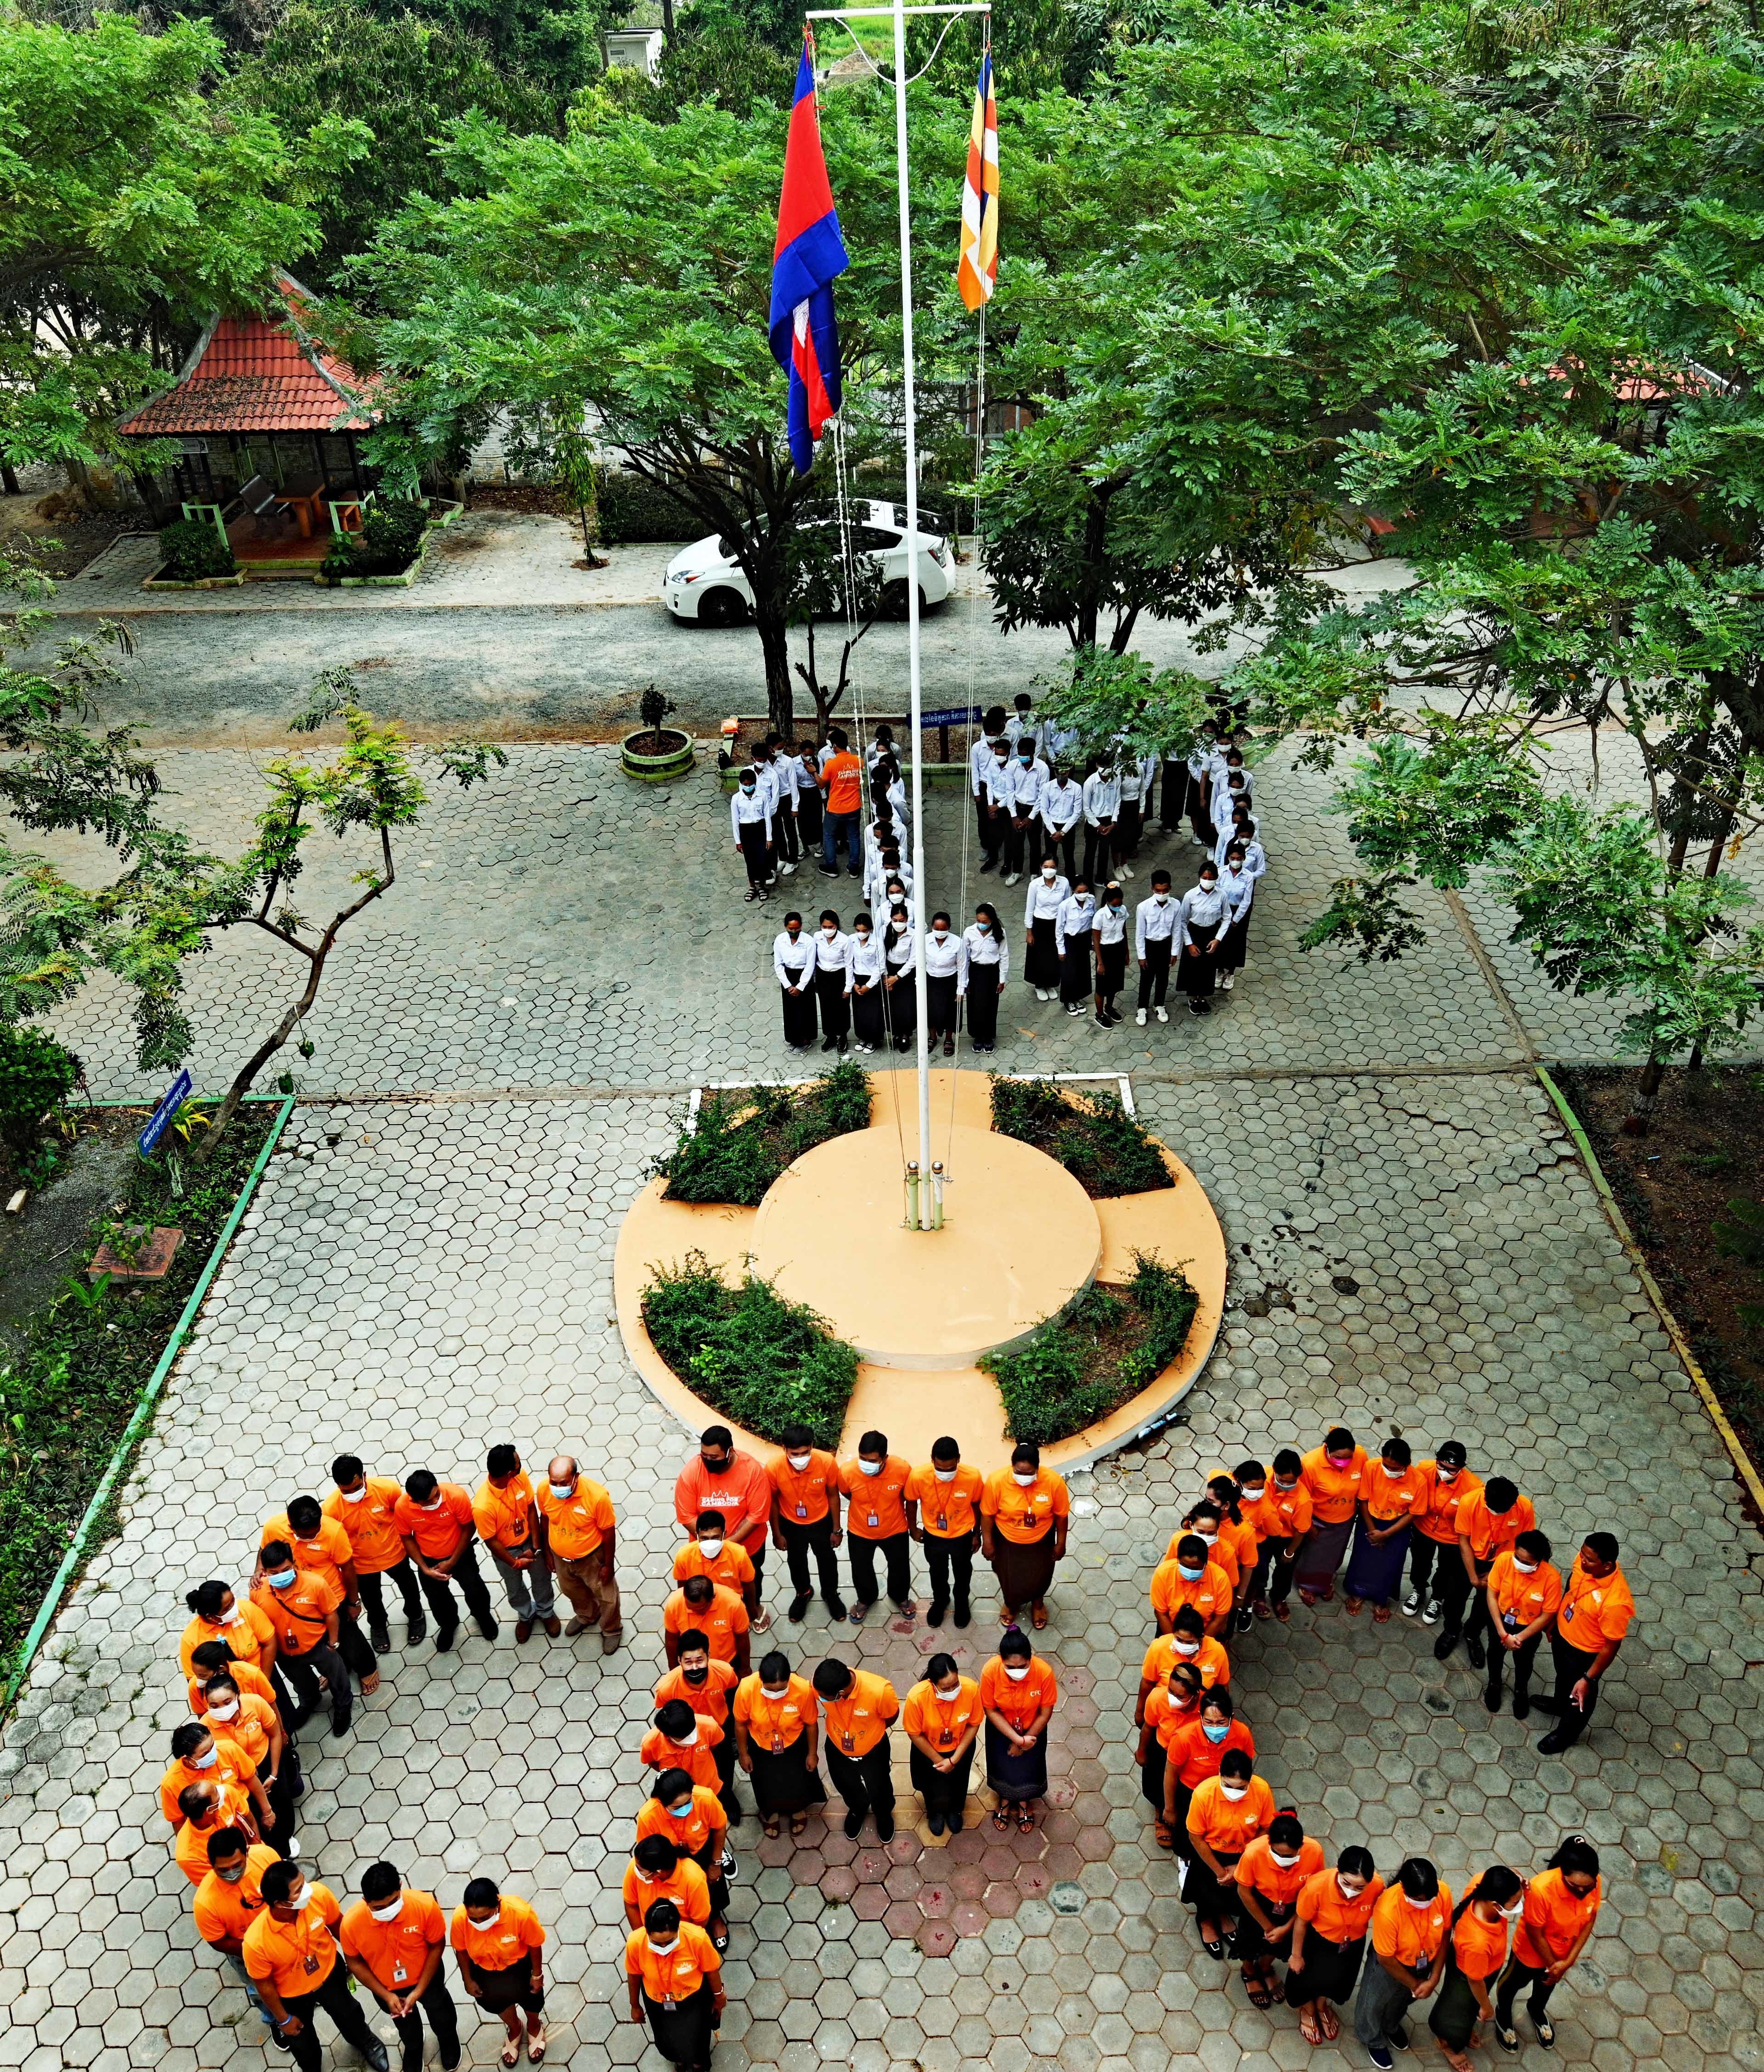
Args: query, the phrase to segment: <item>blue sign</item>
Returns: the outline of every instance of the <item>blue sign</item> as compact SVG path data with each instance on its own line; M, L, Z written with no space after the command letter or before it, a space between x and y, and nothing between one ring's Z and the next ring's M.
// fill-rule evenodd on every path
M982 709L977 706L935 710L920 713L922 726L965 726L979 722L983 716Z
M141 1155L146 1157L154 1150L180 1107L191 1094L193 1083L188 1070L181 1071L159 1102L137 1141Z

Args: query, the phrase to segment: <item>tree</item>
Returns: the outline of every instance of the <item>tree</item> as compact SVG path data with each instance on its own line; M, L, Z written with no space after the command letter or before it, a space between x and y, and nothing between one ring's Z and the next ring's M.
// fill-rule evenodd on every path
M506 80L530 86L563 105L602 75L600 34L625 20L629 0L360 0L365 11L392 25L409 19L442 30L453 41L483 46Z
M1076 731L1078 739L1071 761L1093 759L1105 768L1116 768L1148 754L1186 756L1192 750L1202 722L1207 715L1213 686L1189 672L1172 668L1156 672L1138 656L1091 648L1080 648L1071 657L1067 675L1045 693L1039 705L1042 721Z
M817 520L797 527L792 537L785 601L787 623L804 629L805 653L794 665L814 704L817 741L824 740L832 714L841 704L848 687L853 651L884 609L886 591L878 563L857 548L854 527L848 517L842 526L837 516L822 513ZM837 678L830 685L821 677L817 657L816 626L817 620L844 621L845 637L841 643Z

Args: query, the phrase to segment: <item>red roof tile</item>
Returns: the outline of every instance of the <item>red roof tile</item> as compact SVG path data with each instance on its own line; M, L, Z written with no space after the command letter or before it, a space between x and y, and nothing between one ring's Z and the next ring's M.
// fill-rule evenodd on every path
M376 421L369 399L372 385L325 351L305 328L304 314L318 299L287 273L278 273L275 284L287 314L279 320L256 316L219 318L199 343L176 382L118 426L122 434L138 437L233 432L335 432L366 430Z

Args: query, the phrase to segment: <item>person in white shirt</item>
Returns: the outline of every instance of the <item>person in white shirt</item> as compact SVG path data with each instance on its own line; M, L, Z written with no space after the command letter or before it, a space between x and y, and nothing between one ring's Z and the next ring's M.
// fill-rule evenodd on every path
M813 947L816 960L815 983L824 1034L820 1049L845 1054L848 1045L850 943L841 929L837 914L831 910L823 911Z
M971 743L968 750L969 788L974 808L977 837L984 855L988 845L989 796L985 780L985 774L995 759L993 742L1002 737L1006 720L1003 706L996 705L986 710L981 735Z
M1138 1026L1145 1026L1149 1007L1154 1007L1159 1022L1167 1022L1169 1017L1166 1004L1174 935L1180 914L1179 903L1172 897L1170 873L1160 868L1153 873L1151 896L1138 903L1135 922L1135 951L1139 974L1136 1020Z
M1203 721L1195 748L1186 763L1189 779L1186 802L1193 836L1197 844L1211 848L1215 837L1211 812L1213 763L1219 752L1220 730L1217 719L1211 717Z
M959 1018L958 1002L966 968L963 938L952 933L949 915L940 911L932 915L930 931L926 938L927 1044L934 1048L940 1037L944 1055L953 1055Z
M1220 834L1214 849L1214 862L1222 871L1228 849L1235 844L1243 844L1252 877L1259 877L1266 869L1266 855L1257 837L1259 824L1254 816L1243 805L1234 808L1230 828Z
M1048 782L1047 767L1034 754L1033 739L1020 742L1011 760L1009 792L1009 819L1004 843L1005 883L1012 887L1021 880L1026 864L1027 845L1038 817L1042 794Z
M1071 894L1069 881L1059 873L1054 858L1047 857L1031 878L1026 894L1025 912L1026 949L1025 980L1034 987L1039 1001L1051 1000L1059 983L1060 956L1056 939L1057 923L1061 907Z
M1230 993L1245 962L1248 923L1254 898L1255 879L1248 870L1245 845L1234 841L1227 851L1225 866L1218 882L1227 904L1227 924L1216 960L1222 990Z
M789 1047L800 1051L808 1050L816 1034L816 994L814 978L816 955L813 944L802 936L802 916L794 911L786 915L783 930L774 939L773 968L782 993L784 1038Z
M873 774L879 761L886 758L892 762L897 758L891 726L885 722L876 727L873 742L866 753L867 767Z
M1069 767L1056 763L1048 783L1042 787L1038 816L1043 836L1042 852L1054 856L1069 879L1076 874L1076 831L1083 819L1083 794L1081 787L1073 780Z
M1120 807L1120 779L1113 772L1098 770L1086 778L1082 790L1085 833L1083 875L1093 883L1107 881L1112 867Z
M1041 724L1039 749L1043 758L1052 766L1063 762L1074 762L1080 737L1078 727L1045 718Z
M1219 943L1229 918L1216 866L1210 860L1201 864L1199 884L1180 901L1178 987L1188 997L1191 1014L1210 1013Z
M1095 949L1092 935L1096 903L1088 883L1081 875L1074 882L1072 891L1061 906L1055 919L1055 946L1060 964L1060 997L1068 1017L1081 1018L1094 989Z
M981 832L982 857L978 869L982 874L997 868L1009 825L1009 813L1014 778L1008 743L1001 737L990 742L991 757L982 770L981 782L986 801L986 814Z
M1034 742L1038 729L1030 693L1020 692L1014 697L1014 713L1005 722L1001 730L1014 754L1026 733Z
M999 997L1008 978L1008 941L994 907L983 902L977 906L975 922L964 930L962 939L964 964L958 989L966 1005L967 1026L971 1046L977 1053L989 1054L995 1050Z
M771 882L771 852L772 816L756 771L750 767L742 769L730 802L731 823L736 849L744 859L749 882L745 900L750 902L764 898Z
M1140 839L1145 772L1143 759L1132 754L1125 742L1116 744L1116 770L1120 793L1118 829L1115 845L1119 876L1129 880L1135 875L1129 860L1136 853Z
M816 754L812 746L803 747L792 740L783 744L783 753L792 762L797 813L797 830L800 848L809 855L819 854L821 839L821 796L818 782L819 769Z
M796 866L783 861L779 824L781 788L779 773L773 767L769 750L763 742L754 747L750 765L756 780L756 790L766 804L769 816L768 842L771 852L769 861L770 874L774 882L782 874L792 874Z
M877 800L878 812L884 800L891 816L901 830L903 847L911 847L911 813L905 786L898 763L890 757L879 759L872 776L872 794Z
M916 980L915 965L916 930L903 901L893 905L882 939L886 968L885 986L890 1034L896 1051L905 1052L914 1044L917 1028Z
M882 941L874 935L871 915L866 910L855 916L847 965L848 996L855 1049L866 1054L887 1047L885 1001L886 958Z
M1128 947L1126 937L1128 923L1124 905L1124 892L1119 883L1111 880L1104 887L1103 900L1093 919L1092 931L1096 956L1096 1018L1098 1026L1108 1030L1124 1019L1114 1003L1124 985Z
M1230 828L1235 808L1240 803L1248 808L1249 802L1245 793L1247 779L1244 773L1240 769L1229 771L1224 783L1215 787L1212 800L1213 823L1215 834L1225 832Z
M765 750L767 771L774 790L774 837L778 865L783 874L793 874L800 857L798 781L800 774L794 756L784 752L780 738L775 732L766 736Z
M1223 755L1227 783L1232 773L1241 773L1244 779L1243 793L1244 801L1254 811L1256 782L1253 771L1248 767L1242 749L1234 743L1225 748Z

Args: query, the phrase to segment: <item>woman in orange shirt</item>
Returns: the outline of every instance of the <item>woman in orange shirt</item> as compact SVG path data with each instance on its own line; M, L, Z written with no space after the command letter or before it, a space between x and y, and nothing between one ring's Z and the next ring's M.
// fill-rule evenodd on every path
M1517 1874L1505 1866L1495 1866L1474 1881L1455 1909L1443 1983L1429 2016L1429 2027L1453 2072L1474 2072L1464 2052L1466 2046L1478 2042L1481 2023L1494 2020L1495 2010L1490 1997L1491 1984L1507 1961L1509 1924L1521 1912L1523 1885Z
M709 1929L721 1947L726 1942L728 1894L726 1862L728 1821L716 1794L694 1783L687 1771L676 1769L663 1772L656 1781L651 1797L637 1817L635 1839L639 1841L652 1834L666 1834L682 1855L689 1856L705 1874L712 1910ZM726 1868L733 1868L733 1855L726 1856Z
M1361 1482L1367 1457L1347 1428L1336 1427L1327 1433L1322 1445L1302 1457L1302 1479L1312 1498L1312 1523L1294 1566L1293 1575L1301 1600L1307 1606L1334 1599L1335 1575L1348 1551L1358 1509Z
M1255 1739L1246 1725L1236 1720L1230 1692L1217 1686L1203 1692L1196 1715L1171 1737L1167 1753L1162 1813L1178 1853L1186 1859L1190 1852L1186 1821L1193 1794L1201 1783L1219 1774L1225 1754L1236 1749L1254 1758Z
M995 1571L1003 1600L1001 1623L1015 1626L1018 1607L1028 1603L1034 1627L1043 1630L1049 1621L1044 1598L1066 1550L1070 1499L1066 1482L1051 1470L1042 1468L1038 1446L1025 1442L1014 1446L1009 1470L997 1470L987 1478L981 1498L982 1551Z
M1338 2038L1341 2027L1334 2008L1345 2004L1355 1992L1363 1959L1365 1936L1376 1903L1384 1888L1368 1850L1353 1844L1342 1851L1334 1870L1315 1873L1299 1893L1285 1984L1286 2003L1299 2012L1301 2033L1310 2045Z
M684 2072L707 2072L726 1998L720 1975L722 1958L703 1930L681 1918L675 1903L662 1898L648 1906L642 1926L627 1938L625 1960L632 2021L640 2026L648 2021L652 2041L661 2054Z
M297 1707L276 1668L277 1647L274 1625L266 1611L248 1598L241 1603L225 1583L212 1580L186 1593L186 1603L193 1615L180 1640L179 1662L186 1677L194 1676L193 1656L195 1647L216 1640L225 1643L235 1659L257 1670L270 1681L285 1722L292 1717Z
M1277 1814L1265 1834L1249 1841L1239 1860L1234 1873L1241 1911L1234 1947L1248 1996L1254 2006L1262 2009L1272 2006L1277 1989L1273 1964L1289 1951L1298 1897L1310 1878L1324 1868L1322 1843L1306 1836L1297 1814L1287 1808Z
M1597 1851L1580 1835L1567 1836L1545 1869L1528 1884L1511 1957L1497 1988L1495 2021L1498 2042L1509 2054L1519 2048L1512 2012L1519 1990L1528 1984L1528 2011L1540 2042L1549 2048L1556 2039L1547 2015L1548 2001L1556 1985L1579 1959L1593 1930L1602 1898Z
M925 1803L928 1824L933 1835L962 1832L974 1747L985 1715L977 1682L960 1676L954 1657L944 1651L929 1659L925 1680L911 1687L900 1716L911 1745L910 1775Z
M738 1686L732 1708L738 1762L751 1778L765 1836L773 1839L779 1834L781 1817L788 1815L792 1836L801 1836L808 1825L808 1807L825 1803L826 1794L819 1774L819 1700L808 1681L792 1673L787 1656L775 1650Z
M1136 1761L1142 1768L1142 1794L1153 1810L1155 1840L1162 1848L1174 1847L1175 1832L1166 1818L1165 1802L1169 1753L1178 1733L1197 1719L1203 1686L1201 1671L1194 1662L1178 1661L1173 1664L1165 1684L1155 1686L1145 1699Z
M1052 1667L1036 1655L1027 1636L1014 1626L1001 1637L998 1655L985 1665L979 1681L979 1692L986 1720L987 1782L999 1799L991 1821L1000 1832L1008 1828L1014 1814L1020 1832L1030 1832L1036 1824L1032 1803L1047 1792L1046 1733L1059 1693Z
M1358 1519L1344 1585L1344 1610L1356 1615L1365 1601L1373 1602L1375 1622L1388 1622L1412 1540L1414 1519L1428 1501L1427 1478L1414 1464L1408 1441L1394 1437L1384 1443L1378 1462L1367 1462L1363 1470L1358 1501Z
M500 2062L512 2068L519 2058L524 2012L528 2058L535 2064L543 2060L546 2045L542 1948L546 1933L529 1903L503 1891L487 1877L470 1880L452 1918L450 1935L463 1988L470 1998L487 2012L500 2016L508 2038Z
M1203 1950L1219 1961L1225 1960L1223 1928L1240 1909L1234 1870L1249 1844L1268 1832L1277 1815L1272 1791L1265 1780L1254 1776L1252 1756L1241 1748L1231 1748L1223 1756L1218 1773L1195 1786L1185 1822L1191 1853L1182 1885L1182 1897L1195 1909Z

